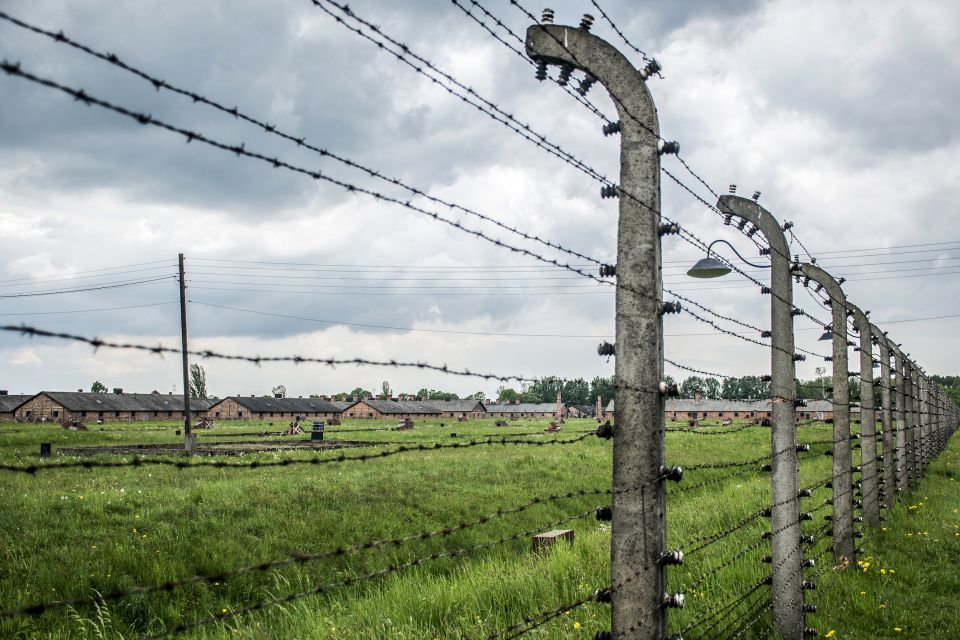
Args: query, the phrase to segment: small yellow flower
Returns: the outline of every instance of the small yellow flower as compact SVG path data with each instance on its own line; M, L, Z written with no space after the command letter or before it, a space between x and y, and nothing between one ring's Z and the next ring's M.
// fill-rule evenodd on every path
M860 594L862 596L866 595L866 592L865 591L861 591Z
M881 604L880 603L879 608L882 609L886 608L886 605L885 604Z
M573 627L575 630L579 630L582 626L580 622L579 621L575 621L573 625Z
M882 575L886 575L887 571L886 569L881 569L880 572Z
M826 633L824 637L826 638L830 638L834 636L835 634L835 630L832 629Z
M224 608L220 611L224 614L226 614L228 610L225 608Z
M899 627L895 627L894 630L897 632L901 632L902 630L903 629Z

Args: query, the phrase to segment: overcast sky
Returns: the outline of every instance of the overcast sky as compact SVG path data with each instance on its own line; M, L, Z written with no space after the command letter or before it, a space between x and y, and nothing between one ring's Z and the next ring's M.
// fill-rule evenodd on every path
M613 289L492 245L414 211L138 124L45 87L3 75L0 86L0 321L90 336L173 346L180 343L176 254L186 254L191 347L234 354L416 360L507 375L585 377L612 374L614 364L596 356L596 343L613 337ZM957 373L957 318L919 319L960 314L960 116L959 3L914 0L909 2L601 2L601 6L636 46L661 61L664 77L649 80L665 139L680 141L682 156L716 191L763 192L760 200L778 219L794 221L797 236L829 272L846 277L845 292L931 373ZM618 201L600 199L598 183L459 99L304 0L132 1L5 0L0 10L36 26L65 35L184 89L193 91L385 175L598 260L614 261ZM603 137L600 119L552 83L535 81L533 68L448 1L398 2L351 1L353 11L604 175L618 177L619 136ZM411 194L202 104L195 103L55 41L0 20L0 55L25 70L188 130L406 201ZM180 390L180 360L0 334L0 388L14 393L89 388L94 379L133 391ZM210 389L217 395L264 393L282 382L293 396L378 387L384 379L399 393L426 387L494 395L498 383L398 369L242 364L206 360ZM741 276L701 282L683 274L701 254L674 236L663 241L664 282L718 312L767 329L770 299ZM735 375L768 372L770 351L715 332L684 313L665 317L667 357L690 366ZM663 212L706 241L726 237L750 260L761 260L754 245L664 176ZM420 197L411 202L508 243L595 272L596 267ZM577 24L585 11L598 17L592 32L621 48L637 67L644 64L587 2L551 2L558 23ZM530 20L505 0L479 2L521 38ZM798 346L828 354L815 322L797 319ZM671 156L663 165L711 203L716 199ZM614 105L599 84L587 95L601 112L616 120ZM797 286L796 302L825 322L830 313ZM807 379L823 361L810 356L797 370ZM720 320L720 325L758 338L757 334ZM458 1L493 26L469 0ZM523 2L537 16L543 7Z

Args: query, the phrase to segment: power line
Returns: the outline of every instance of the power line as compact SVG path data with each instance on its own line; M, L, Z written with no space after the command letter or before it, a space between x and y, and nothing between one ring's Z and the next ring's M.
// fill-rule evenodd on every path
M102 312L143 308L160 306L173 304L177 304L179 301L169 301L167 302L159 302L125 306L91 309L58 310L56 311L28 311L12 313L0 313L0 316L22 316L74 314Z
M26 284L39 283L35 281L53 282L74 279L104 277L128 273L132 273L155 270L171 267L176 265L167 261L158 261L150 263L144 263L78 271L51 276L33 276L18 278L0 280L0 285L7 286L17 286L11 283L24 283ZM96 275L83 276L78 274L88 274L102 271L109 271L117 273L104 273ZM156 266L140 269L134 269L129 267L144 267L151 264Z
M31 297L66 294L91 291L121 288L144 285L162 281L175 279L175 276L163 276L148 279L125 281L81 288L38 291L8 294L0 294L0 299Z
M611 334L593 335L559 334L529 333L504 333L458 330L451 330L405 327L375 324L367 324L283 314L227 306L192 300L188 301L193 304L234 311L266 316L300 320L325 324L331 324L347 326L405 331L447 334L507 337L566 338L609 338Z
M319 294L333 296L369 296L373 297L386 296L428 296L457 297L528 297L532 295L547 296L554 296L575 295L573 296L615 294L614 289L598 290L589 286L583 286L592 291L545 291L505 292L501 291L483 292L437 292L433 291L381 292L334 291L313 289L287 290L223 287L192 286L193 290L214 291L225 291L289 295L308 294Z

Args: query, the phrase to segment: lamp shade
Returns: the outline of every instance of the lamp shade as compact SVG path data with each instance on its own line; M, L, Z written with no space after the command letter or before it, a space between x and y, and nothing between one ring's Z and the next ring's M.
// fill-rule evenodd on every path
M715 258L710 257L706 257L701 259L692 267L688 270L687 275L699 278L713 278L723 276L731 272L731 269Z
M824 331L824 332L819 339L819 341L832 341L833 339L833 334L832 330L828 329Z

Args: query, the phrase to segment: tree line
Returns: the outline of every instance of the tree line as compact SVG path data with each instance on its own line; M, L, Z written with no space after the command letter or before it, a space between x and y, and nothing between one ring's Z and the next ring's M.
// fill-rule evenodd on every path
M379 390L369 390L359 387L332 395L335 400L341 400L403 396L410 398L443 401L470 399L486 402L494 400L499 403L553 403L559 391L564 405L593 405L599 395L603 408L614 398L615 378L598 376L588 382L583 378L568 379L556 376L547 376L517 389L504 386L497 388L495 397L489 397L483 390L462 397L456 393L435 389L421 388L415 393L394 394L389 381L383 381ZM671 376L665 376L665 382L678 385L679 397L687 399L701 398L715 400L744 400L770 398L772 391L768 377L752 375L719 379L713 377L693 375L677 383ZM818 377L808 380L796 379L797 397L801 399L830 399L832 395L832 376L825 375L826 369L817 368ZM189 394L194 398L208 398L206 373L201 364L193 364L190 368ZM953 401L960 404L960 376L930 375L931 381L942 386ZM860 401L860 382L855 376L848 380L850 401ZM93 393L108 393L108 387L98 380L90 386ZM287 397L286 387L282 384L272 387L270 395ZM875 402L879 403L881 395L879 384L874 385ZM319 398L319 394L311 394L310 398Z

